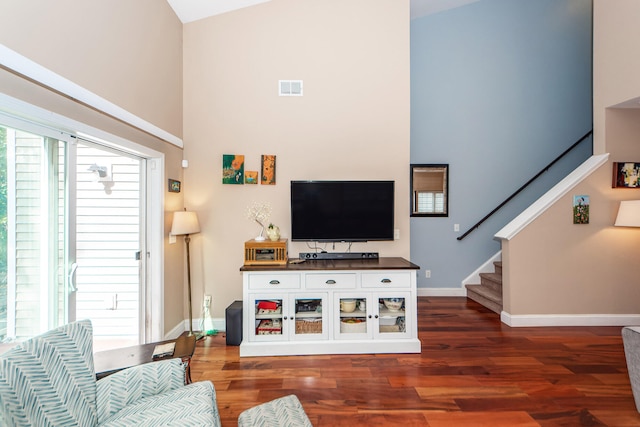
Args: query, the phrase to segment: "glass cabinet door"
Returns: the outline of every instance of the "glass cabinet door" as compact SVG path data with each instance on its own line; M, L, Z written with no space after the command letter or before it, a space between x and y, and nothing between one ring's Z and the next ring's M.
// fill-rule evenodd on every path
M269 295L251 295L250 298L252 310L249 317L253 319L253 329L250 329L250 335L249 339L252 341L278 341L286 339L287 330L285 320L285 316L287 308L285 299L281 298L275 298Z
M341 293L335 295L335 304L334 315L336 319L334 333L336 339L364 339L371 337L371 326L367 319L373 317L368 309L370 301L367 293L362 293L358 294L352 293Z
M292 305L293 315L290 317L294 324L292 331L292 338L300 340L309 339L328 339L329 334L326 314L327 300L326 294L300 294L293 297Z
M411 306L409 303L409 294L405 292L386 292L383 294L378 294L375 299L378 312L378 323L374 335L378 338L394 338L407 336L411 325L406 325L409 318L408 311Z

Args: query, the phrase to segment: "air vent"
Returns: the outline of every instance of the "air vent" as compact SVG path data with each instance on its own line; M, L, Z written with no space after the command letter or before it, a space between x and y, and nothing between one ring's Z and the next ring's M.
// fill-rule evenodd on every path
M279 96L303 96L303 80L279 80L278 84L279 90Z

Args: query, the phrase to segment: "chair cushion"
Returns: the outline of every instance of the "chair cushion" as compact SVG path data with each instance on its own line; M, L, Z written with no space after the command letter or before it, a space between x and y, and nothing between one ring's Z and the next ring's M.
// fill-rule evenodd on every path
M92 327L89 320L72 323L52 330L29 340L0 355L0 415L2 419L2 425L17 426L93 426L97 424L96 386L93 359Z
M104 421L100 426L107 427L154 426L220 426L219 415L215 400L215 391L212 383L208 381L202 381L185 386L178 389L150 397L141 399L134 403L127 406L119 412Z
M270 427L274 426L283 427L313 427L296 395L288 395L243 411L238 418L238 427L253 426L259 426Z

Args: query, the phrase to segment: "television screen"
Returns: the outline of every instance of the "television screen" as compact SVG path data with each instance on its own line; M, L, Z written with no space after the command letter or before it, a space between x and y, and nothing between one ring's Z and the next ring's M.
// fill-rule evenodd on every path
M394 234L394 181L291 181L291 240L296 241L358 241L393 240Z

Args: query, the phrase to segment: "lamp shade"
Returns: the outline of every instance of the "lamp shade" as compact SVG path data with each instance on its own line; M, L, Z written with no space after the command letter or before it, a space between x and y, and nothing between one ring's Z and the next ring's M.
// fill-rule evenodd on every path
M614 226L636 227L640 227L640 200L631 200L629 201L621 201L619 209L616 220Z
M172 235L183 235L199 233L200 229L197 216L195 212L182 211L178 211L174 213L171 232Z

